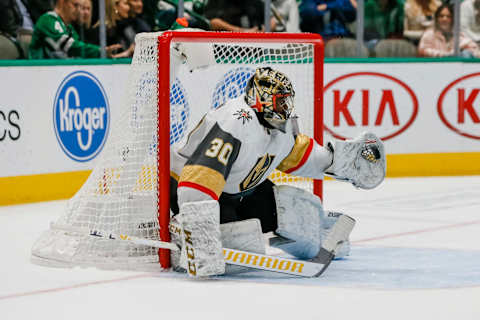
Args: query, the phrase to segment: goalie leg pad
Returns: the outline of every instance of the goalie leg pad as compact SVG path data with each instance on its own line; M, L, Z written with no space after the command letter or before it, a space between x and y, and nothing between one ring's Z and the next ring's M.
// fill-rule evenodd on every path
M382 141L374 134L370 132L364 132L358 137L352 140L340 141L342 140L336 140L332 142L328 142L327 145L333 152L333 164L327 169L325 173L337 179L351 182L354 186L364 189L371 189L376 187L384 180L386 173L386 162L384 146Z
M278 225L277 234L293 241L284 243L275 244L275 246L300 259L311 259L317 255L321 247L321 235L324 217L322 203L318 197L302 189L284 185L273 187L277 209L277 217Z
M266 254L265 241L262 231L261 224L259 219L253 218L255 219L250 219L222 224L220 225L221 235L221 240L224 248L235 249L255 253ZM247 271L251 268L227 264L225 274L233 274Z
M185 203L181 205L179 215L175 218L180 222L181 228L181 248L180 266L187 270L188 274L193 277L199 277L222 274L225 272L225 265L220 234L220 219L219 206L217 201L211 200L209 201L204 201Z
M260 220L256 219L248 219L246 220L220 224L221 237L222 247L262 254L266 254L265 242L261 226ZM170 220L170 227L171 241L181 248L182 246L182 230L176 216ZM171 263L174 270L180 272L185 272L186 260L183 255L181 255L180 251L171 251ZM247 271L250 268L233 265L226 265L225 274L233 274Z
M250 219L222 224L220 225L221 235L221 239L223 247L233 249L247 251L255 253L266 254L265 243L259 219L253 218L255 219Z

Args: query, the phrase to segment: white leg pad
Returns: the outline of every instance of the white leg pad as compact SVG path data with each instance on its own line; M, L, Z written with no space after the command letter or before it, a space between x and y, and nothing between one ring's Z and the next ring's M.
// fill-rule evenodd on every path
M293 240L293 242L278 245L279 248L301 259L309 259L315 257L321 248L321 235L324 217L322 203L318 197L302 189L284 185L273 186L276 204L278 227L276 233L283 237Z
M223 247L233 249L248 251L256 253L264 254L266 253L264 236L263 235L259 219L248 219L248 220L226 223L220 225L221 235L221 239Z
M261 227L260 221L257 219L250 219L241 221L226 223L220 225L221 236L221 242L223 247L227 248L240 250L263 254L266 254L265 241ZM177 215L171 219L170 224L171 241L181 247L182 247L182 230L177 218ZM185 255L183 255L178 251L171 251L171 263L174 270L185 273L187 264ZM243 272L250 269L246 267L231 265L226 265L225 274L231 274Z
M180 206L180 213L175 217L181 226L181 254L179 264L182 268L186 269L189 275L193 277L199 277L222 274L225 272L225 264L223 256L222 246L220 232L220 215L218 201L209 200L211 201L204 201L185 203Z
M262 254L266 254L265 241L262 231L260 221L257 219L248 219L248 220L226 223L220 225L221 235L221 239L223 247L226 248L234 249L256 253ZM250 268L227 264L225 274L233 274L247 271Z

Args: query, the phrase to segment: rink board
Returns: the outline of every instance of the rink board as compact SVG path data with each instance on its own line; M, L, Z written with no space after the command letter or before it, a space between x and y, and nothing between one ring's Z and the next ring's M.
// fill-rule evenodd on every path
M388 164L387 175L393 177L412 176L467 175L480 175L480 92L478 64L459 61L418 63L414 61L398 62L376 60L382 63L325 63L324 88L324 112L325 138L332 135L338 138L350 138L364 130L372 130L385 140ZM109 137L109 127L119 115L115 107L121 103L124 95L129 65L95 60L56 64L52 62L25 62L0 65L0 151L2 155L0 170L0 204L8 204L66 198L73 195L89 174ZM89 111L81 114L63 114L59 97L69 88L76 88L79 98L70 104L89 104ZM83 130L83 148L69 152L68 144L76 138L74 129L70 136L60 136L54 126L69 126ZM82 79L74 79L74 75L81 75ZM88 100L89 95L97 99Z

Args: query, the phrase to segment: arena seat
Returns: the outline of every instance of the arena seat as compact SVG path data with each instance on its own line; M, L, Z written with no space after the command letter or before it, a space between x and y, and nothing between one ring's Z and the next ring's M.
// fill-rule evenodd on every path
M362 46L360 55L357 54L357 41L354 39L344 38L339 39L333 39L327 42L325 46L325 57L362 57L364 58L369 56L368 50L363 44Z
M0 59L18 59L21 57L21 53L16 45L12 40L5 36L0 34Z
M375 57L417 57L417 49L415 45L410 42L406 40L400 39L385 39L378 42L374 48L373 53Z

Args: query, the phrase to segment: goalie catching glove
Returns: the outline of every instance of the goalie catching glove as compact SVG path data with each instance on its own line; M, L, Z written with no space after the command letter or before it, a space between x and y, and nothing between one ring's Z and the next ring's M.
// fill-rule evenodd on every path
M336 140L327 143L327 147L333 152L333 162L330 167L326 170L325 174L333 177L338 180L347 181L358 188L365 189L372 189L379 185L384 180L386 173L386 162L384 146L382 141L374 134L370 132L364 132L358 137L352 140Z

